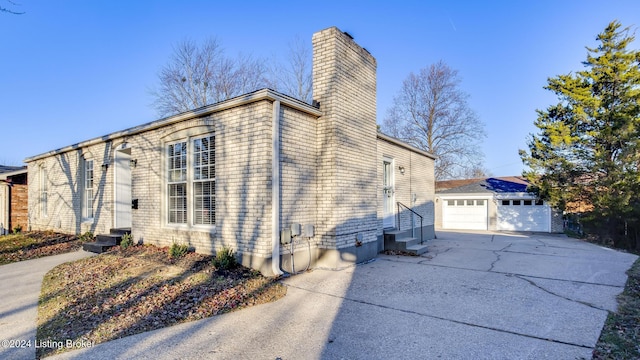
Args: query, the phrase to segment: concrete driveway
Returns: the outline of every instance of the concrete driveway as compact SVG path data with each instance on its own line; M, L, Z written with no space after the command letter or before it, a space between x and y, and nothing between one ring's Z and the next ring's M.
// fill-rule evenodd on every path
M0 359L34 359L36 354L35 345L37 308L43 276L51 269L60 264L89 256L96 255L79 250L74 252L14 263L0 266Z
M616 308L615 296L622 291L626 280L625 272L637 257L561 236L440 232L438 239L430 242L430 252L420 257L380 256L377 260L338 271L317 269L312 272L286 279L284 283L289 287L287 296L279 301L220 316L137 335L60 355L58 359L201 359L278 359L376 359L380 358L409 359L421 358L466 359L563 359L590 358L608 311Z

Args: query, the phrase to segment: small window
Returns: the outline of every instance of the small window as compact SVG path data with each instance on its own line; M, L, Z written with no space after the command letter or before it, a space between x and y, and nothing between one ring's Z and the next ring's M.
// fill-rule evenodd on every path
M535 205L544 205L544 204L543 200L539 200L539 199L535 201Z
M518 205L517 206L521 205L521 200L513 200L513 204L514 206Z
M527 206L531 206L532 204L532 200L523 200L523 205Z
M473 206L474 204L474 200L466 200L466 205L469 206Z
M83 217L86 219L91 219L94 217L93 208L93 201L94 193L93 195L94 175L94 160L85 160L84 165L84 188L83 211Z
M43 164L40 167L40 211L42 217L48 217L48 179L47 172Z
M479 200L476 200L476 205L480 206L484 206L485 204L485 200L483 199Z
M510 205L510 200L502 200L502 204L503 206L507 206Z
M465 204L465 200L456 200L457 207L458 206L464 206Z
M447 205L450 206L455 206L455 200L447 200Z

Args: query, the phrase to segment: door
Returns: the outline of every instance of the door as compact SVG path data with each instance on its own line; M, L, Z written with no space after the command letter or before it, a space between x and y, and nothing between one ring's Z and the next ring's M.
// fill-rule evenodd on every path
M489 199L442 199L442 221L444 229L477 230L488 230L488 203Z
M505 199L498 202L498 230L519 231L550 232L550 209L549 205L540 200L528 199Z
M394 211L395 207L395 190L394 183L393 164L393 160L385 158L383 162L383 228L395 228L395 215Z
M131 176L131 167L130 162L131 160L130 149L120 150L115 152L115 208L115 228L131 228L132 221L131 220L132 197Z

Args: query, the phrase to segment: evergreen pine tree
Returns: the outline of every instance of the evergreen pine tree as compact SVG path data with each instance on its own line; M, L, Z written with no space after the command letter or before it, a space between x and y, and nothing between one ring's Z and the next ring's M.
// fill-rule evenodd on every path
M561 209L573 212L592 210L590 219L603 240L613 240L615 245L621 247L637 247L640 243L637 239L640 231L640 51L627 49L635 38L630 28L621 28L621 24L614 20L597 38L599 45L595 48L587 47L588 57L583 63L585 70L548 79L546 88L558 96L559 102L543 111L539 111L535 125L539 130L538 134L531 135L528 145L529 149L519 151L523 161L531 169L524 174L542 196Z

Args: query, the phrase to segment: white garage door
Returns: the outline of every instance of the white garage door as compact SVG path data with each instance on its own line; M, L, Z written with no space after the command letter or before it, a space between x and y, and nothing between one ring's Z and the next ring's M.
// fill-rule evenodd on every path
M452 200L443 200L443 210L442 214L443 228L448 229L483 230L487 230L487 205L488 201L485 199L454 199Z
M550 207L542 201L538 200L532 200L512 199L510 200L498 200L498 230L519 231L527 231L550 232Z

